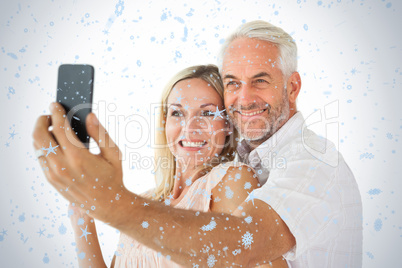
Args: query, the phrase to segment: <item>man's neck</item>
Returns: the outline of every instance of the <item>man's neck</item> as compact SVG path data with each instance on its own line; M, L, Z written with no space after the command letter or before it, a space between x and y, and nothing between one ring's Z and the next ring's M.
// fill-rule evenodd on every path
M267 135L260 139L256 140L248 140L248 144L250 147L251 151L252 151L258 147L266 141L270 139L273 135L283 127L289 120L291 118L298 112L294 110L295 111L291 111L291 112L288 119L287 120L282 122L280 126L276 129L274 133L270 134Z

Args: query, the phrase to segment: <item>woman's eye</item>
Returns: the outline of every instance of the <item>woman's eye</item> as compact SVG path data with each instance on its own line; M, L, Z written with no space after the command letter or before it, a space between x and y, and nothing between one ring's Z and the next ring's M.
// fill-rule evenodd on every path
M201 114L203 116L212 116L213 114L213 112L209 110L204 110L206 111L202 111Z
M179 111L172 111L171 116L182 116L182 113Z

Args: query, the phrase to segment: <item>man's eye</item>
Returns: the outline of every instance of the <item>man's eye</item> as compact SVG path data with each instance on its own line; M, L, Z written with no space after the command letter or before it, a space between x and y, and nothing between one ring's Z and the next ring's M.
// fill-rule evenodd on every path
M226 84L227 86L231 85L235 85L238 84L234 81L230 81Z
M225 88L232 90L238 89L239 87L239 83L235 81L230 81L225 84Z
M257 79L256 82L259 83L265 83L268 82L262 79Z

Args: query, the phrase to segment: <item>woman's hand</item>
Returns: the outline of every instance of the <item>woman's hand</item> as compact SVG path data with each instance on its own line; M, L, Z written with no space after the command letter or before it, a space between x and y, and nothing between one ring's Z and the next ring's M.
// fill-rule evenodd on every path
M84 210L74 204L70 203L68 212L74 232L75 236L77 257L78 257L79 267L106 267L102 254L97 235L96 227L94 219L87 214Z
M85 211L74 204L70 203L69 206L68 210L68 214L70 218L71 224L75 234L80 233L80 228L85 228L89 223L90 225L94 224L94 219L90 216Z

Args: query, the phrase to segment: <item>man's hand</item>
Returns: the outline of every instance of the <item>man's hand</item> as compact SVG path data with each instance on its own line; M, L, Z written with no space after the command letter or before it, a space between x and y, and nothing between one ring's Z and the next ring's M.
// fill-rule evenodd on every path
M114 208L114 204L119 202L120 198L128 193L122 181L121 153L116 144L112 141L104 128L93 113L89 114L86 120L86 125L88 133L96 142L100 148L101 153L97 155L91 154L87 148L80 142L71 128L66 117L65 111L61 104L57 103L52 103L50 107L52 114L39 117L36 123L33 134L34 144L35 150L58 146L52 152L39 158L40 163L47 179L67 200L87 211L92 216L107 223L113 216L113 211L117 212ZM54 128L50 131L48 130L50 126Z

